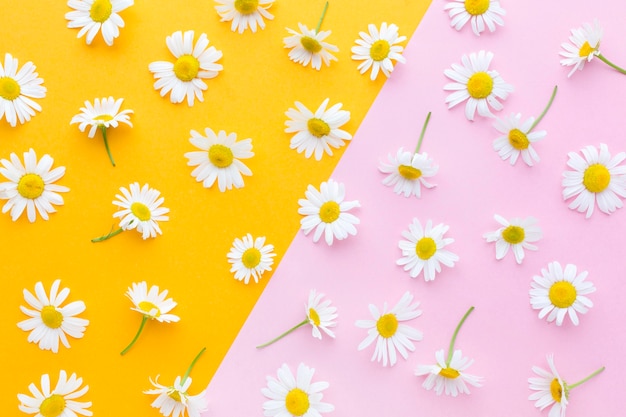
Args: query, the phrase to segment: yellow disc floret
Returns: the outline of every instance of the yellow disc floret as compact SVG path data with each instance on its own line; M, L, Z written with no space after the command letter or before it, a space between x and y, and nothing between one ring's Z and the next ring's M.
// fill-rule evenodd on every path
M319 326L321 322L319 315L315 309L311 308L310 307L308 317L311 322L316 326Z
M388 57L391 48L389 42L385 40L378 40L373 43L370 49L370 57L375 61L381 61Z
M584 58L586 58L597 50L597 45L596 47L592 47L589 43L588 41L585 41L583 45L581 47L579 51L579 57Z
M562 386L557 378L553 379L550 385L550 392L552 396L552 397L556 402L560 403L562 398L563 392Z
M329 201L321 205L319 215L321 220L325 223L332 223L338 219L340 214L340 207L338 203L333 201Z
M182 398L180 392L177 390L173 390L172 392L168 393L168 396L174 400L178 402L182 402Z
M484 14L489 8L490 4L490 0L465 0L465 3L464 3L466 11L471 15L475 16Z
M398 169L398 173L404 178L408 180L415 180L419 179L422 175L422 171L418 169L408 165L399 165Z
M41 313L41 318L43 323L48 327L54 329L61 327L63 320L63 316L55 307L51 305L47 305L42 308Z
M388 313L381 316L377 321L376 326L379 333L383 338L388 338L392 337L396 333L398 326L398 321L396 316L392 313Z
M607 168L604 165L596 163L591 165L585 170L583 178L583 184L587 190L591 192L598 193L604 191L609 185L611 179L611 175Z
M232 150L228 147L224 145L219 144L215 144L210 147L208 153L210 162L215 166L219 168L224 168L229 167L233 163L234 157Z
M38 175L33 173L29 173L22 176L18 182L17 189L18 193L23 197L29 199L35 199L42 195L44 191L45 185L43 179Z
M249 269L254 268L258 266L261 260L261 252L257 248L254 247L246 249L242 255L242 262L244 266Z
M310 405L308 394L302 390L298 388L292 388L287 394L285 400L285 406L287 410L291 415L296 416L301 416L305 414L309 409Z
M21 88L17 81L10 77L4 76L6 77L0 77L0 95L3 99L11 101L16 99L20 96Z
M153 303L149 301L140 301L142 302L138 303L138 308L143 311L146 315L149 315L153 317L159 317L161 313L160 314L160 309ZM155 311L156 309L156 314L151 314L151 312Z
M112 13L112 4L110 0L95 0L92 5L90 11L90 17L94 22L103 23L108 20Z
M432 238L428 237L423 237L417 242L415 250L416 254L420 259L425 260L429 259L436 253L437 247L435 242Z
M235 0L234 5L235 9L240 13L246 15L244 14L249 14L253 13L257 10L259 2L258 0Z
M196 78L200 68L200 64L199 60L192 55L186 54L179 57L174 64L174 73L177 78L184 82L188 82Z
M39 413L44 417L56 417L60 416L63 412L65 408L65 399L60 395L56 394L52 394L52 395L43 400L39 408Z
M573 305L576 300L577 294L576 288L573 285L573 284L567 281L558 281L551 286L549 290L549 299L553 305L559 308L567 308Z
M134 202L133 204L132 202L130 209L132 213L138 220L143 221L147 221L151 219L151 213L149 208L144 204L140 202Z
M312 118L308 120L307 125L310 134L317 138L320 138L329 135L331 130L330 126L324 120L317 118Z
M523 242L525 237L525 230L521 227L511 225L507 227L502 231L502 237L507 243L512 244L518 244Z
M303 36L300 40L300 42L304 49L311 53L318 53L322 50L322 46L319 41L318 42L315 38L308 36Z
M451 379L454 379L460 376L460 374L456 369L448 367L444 368L443 367L439 373L442 377L443 377Z
M491 76L486 72L477 72L471 76L467 83L467 90L471 97L477 99L484 99L488 97L491 93L493 89L493 80Z
M528 139L526 134L519 129L515 128L510 131L508 135L509 142L511 146L515 149L520 150L524 150L528 148L530 143Z

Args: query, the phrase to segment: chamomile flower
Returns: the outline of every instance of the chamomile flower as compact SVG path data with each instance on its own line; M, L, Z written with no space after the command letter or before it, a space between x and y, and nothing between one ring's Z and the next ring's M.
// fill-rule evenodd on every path
M562 43L561 47L566 51L562 51L558 54L563 57L560 61L562 66L573 66L567 77L571 77L576 70L582 70L586 62L591 62L593 58L600 55L600 42L604 32L596 18L592 24L586 23L582 27L573 29L571 31L572 36L568 37L571 43Z
M125 23L118 13L135 4L133 0L68 0L67 5L74 10L65 14L65 18L69 20L67 28L81 28L76 37L79 38L86 34L86 42L89 46L100 31L104 40L108 46L112 46L115 40L120 34L119 28L124 27Z
M493 53L482 50L477 53L472 53L468 56L463 54L462 65L452 64L452 68L444 70L444 74L454 82L445 85L444 90L453 92L447 96L445 101L449 109L467 100L465 111L465 115L468 120L473 121L477 110L480 116L493 117L490 107L498 111L504 107L499 100L505 100L513 90L513 86L505 82L496 70L489 70L489 66L493 58Z
M251 138L237 141L237 133L227 133L221 129L217 135L211 128L205 128L205 136L191 129L190 142L201 151L185 152L185 157L189 160L187 165L196 167L191 174L198 182L202 182L205 188L211 188L217 180L218 189L222 192L234 188L242 188L244 184L243 175L251 177L252 171L240 160L253 157Z
M40 390L33 382L28 387L31 395L23 394L16 394L20 403L18 407L22 412L29 414L34 414L38 417L77 417L77 415L88 416L94 415L89 408L93 404L89 402L75 401L80 397L87 393L90 386L86 385L80 388L84 381L73 372L68 379L66 370L61 370L55 387L51 390L50 378L49 374L42 374L40 381Z
M529 166L533 166L535 162L539 162L540 159L532 144L542 139L547 135L546 131L531 131L535 121L533 117L528 118L523 122L521 121L522 115L519 113L515 114L514 113L503 119L497 118L494 127L504 136L499 136L493 143L493 148L504 161L508 159L511 165L515 165L518 159L521 155L523 161Z
M563 269L560 263L555 261L548 264L548 269L542 268L541 276L535 275L531 283L530 298L530 303L533 309L540 310L538 315L540 319L546 318L548 322L556 321L556 326L561 326L567 314L574 325L580 324L578 314L585 314L594 305L587 295L596 291L595 285L587 280L588 271L578 272L576 265L568 264Z
M368 306L374 320L356 320L355 326L368 330L368 335L358 346L359 351L365 349L375 341L376 343L374 353L371 358L372 361L382 362L383 366L394 366L397 361L397 351L406 360L408 356L408 351L415 351L414 341L420 341L423 337L422 332L402 322L418 318L423 312L418 309L419 301L412 304L414 296L407 291L395 306L389 310L385 301L382 312L373 303Z
M517 263L521 264L525 256L524 249L536 251L538 248L533 243L541 239L543 235L540 227L536 225L537 221L534 217L520 218L514 218L508 220L497 214L493 218L502 226L495 231L486 233L483 236L487 242L495 242L496 260L502 260L511 248Z
M451 26L459 31L470 21L473 32L478 36L485 30L485 25L493 33L496 29L496 24L503 27L504 23L502 17L507 13L501 6L499 1L493 0L450 0L443 9L448 11L451 21Z
M53 158L46 154L38 161L35 150L31 149L24 153L24 165L15 153L11 153L10 161L5 159L0 160L1 165L0 172L9 182L0 183L0 188L4 193L4 199L8 200L2 208L2 213L10 212L12 220L16 221L22 214L26 210L28 220L32 223L36 220L36 211L45 221L49 218L48 214L57 212L53 205L63 205L64 201L62 196L58 193L70 191L67 187L55 184L65 173L65 167L61 166L51 169L54 162Z
M4 67L0 62L0 121L4 116L7 122L14 128L17 124L18 119L21 124L30 121L31 117L35 115L35 111L42 111L41 105L31 99L45 98L47 88L41 85L45 81L37 76L36 66L30 61L25 64L18 70L18 60L8 53L5 53Z
M270 20L275 17L267 11L273 4L275 0L215 0L218 5L215 7L220 17L222 22L231 21L231 31L235 32L242 33L249 28L255 34L257 30L257 24L261 29L265 28L264 18Z
M161 98L170 93L170 102L175 103L182 103L186 96L188 106L192 107L196 98L202 103L203 99L203 91L207 89L207 84L202 80L215 78L224 67L215 62L222 58L222 52L212 46L208 48L209 42L206 34L201 34L194 46L194 31L190 30L183 33L178 31L165 38L169 50L176 59L174 63L167 61L157 61L149 64L149 68L156 80L154 84L155 90L160 90Z
M298 22L300 32L287 28L287 31L292 35L284 38L284 47L291 49L288 55L291 60L304 66L311 64L311 67L319 71L321 68L322 61L328 67L331 61L337 61L337 58L330 53L339 51L337 46L328 43L323 41L331 34L331 31L317 31L314 29L308 29L306 25Z
M24 299L31 308L20 306L21 311L30 318L16 324L21 330L29 332L28 342L37 343L40 349L58 353L59 341L67 348L71 347L66 336L68 335L74 338L82 338L89 321L75 316L83 312L86 308L83 301L75 301L63 306L61 306L67 299L70 292L69 288L63 288L59 293L60 280L56 279L53 283L48 297L41 282L37 282L35 286L35 295L26 289L23 290Z
M423 270L425 281L431 281L435 279L436 274L441 272L441 264L451 268L460 259L457 255L444 248L455 241L451 238L444 238L445 233L449 230L449 226L442 223L433 227L432 220L428 220L424 228L418 219L414 218L412 223L409 226L409 230L402 231L402 236L407 239L399 241L399 247L402 253L402 257L396 261L397 265L403 266L404 271L409 271L409 275L413 278L417 277Z
M323 413L332 412L335 407L331 404L322 402L323 396L322 392L328 388L329 384L324 381L312 382L315 370L300 362L295 377L286 363L277 370L277 378L267 375L267 387L262 388L261 393L269 399L263 404L264 416L269 417L288 417L292 416L317 417Z
M344 240L350 235L356 235L357 231L355 225L359 224L360 220L348 211L361 206L357 200L345 201L345 185L331 179L326 182L322 182L319 191L310 184L305 193L306 198L298 200L299 206L298 213L304 216L301 220L301 228L306 236L315 229L313 241L317 242L324 233L325 242L330 246L336 240Z
M389 78L394 68L394 60L405 64L406 60L402 55L403 47L398 44L406 40L406 36L398 36L398 26L394 24L388 25L385 21L381 25L380 30L373 24L368 25L368 33L364 32L359 33L361 38L355 41L357 45L351 48L352 55L352 59L358 61L364 61L359 64L357 69L363 74L371 68L370 80L375 80L380 72Z
M228 262L232 264L230 271L235 273L235 279L242 281L247 285L252 276L255 282L257 283L265 271L271 271L274 261L272 258L277 255L273 252L274 246L270 244L265 245L266 237L260 237L254 238L249 233L241 238L235 238L230 251L227 255Z
M600 144L599 152L595 146L587 146L581 150L584 159L578 154L574 152L569 152L567 165L575 171L564 171L562 185L564 189L562 193L564 201L576 196L576 198L568 204L570 209L574 209L580 212L586 212L586 219L592 216L596 203L600 211L610 215L618 208L624 207L620 198L626 198L626 165L620 165L626 158L626 152L621 152L612 157L606 144Z
M301 103L296 101L295 105L297 109L290 108L285 114L289 119L286 123L285 133L295 133L290 142L290 149L296 149L298 153L304 153L306 158L310 158L314 154L316 160L321 160L324 152L330 156L334 155L330 147L337 149L344 146L346 140L350 140L353 136L340 128L350 120L350 111L341 110L342 103L338 103L327 109L329 101L327 97L314 113Z

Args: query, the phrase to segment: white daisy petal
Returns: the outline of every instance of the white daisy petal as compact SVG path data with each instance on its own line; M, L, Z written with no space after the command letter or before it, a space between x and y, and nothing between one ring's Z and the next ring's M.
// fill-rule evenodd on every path
M581 27L570 30L572 35L569 39L571 43L564 43L560 46L566 51L562 51L558 54L564 57L560 60L561 66L569 66L573 67L567 76L570 77L577 70L583 70L585 62L590 62L596 56L600 54L599 46L603 35L603 30L596 18L592 24L586 23Z
M421 195L421 187L430 188L436 186L425 179L432 177L437 173L439 168L429 156L425 152L421 153L414 153L405 151L401 147L397 152L395 156L388 154L388 163L382 161L379 165L379 170L383 173L388 174L382 181L384 185L393 186L395 194L402 195L408 198L413 195L420 199Z
M173 416L173 417L184 416L185 412L191 417L200 417L201 413L208 409L208 402L204 391L192 396L188 392L192 380L189 376L183 383L181 377L177 376L172 386L165 386L158 383L159 374L154 381L150 378L149 379L154 388L144 391L145 394L158 396L152 403L151 406L159 410L162 415L166 417Z
M275 0L214 0L217 4L215 8L220 17L222 22L231 22L231 30L234 32L242 33L249 28L255 34L258 25L261 29L265 28L264 18L269 20L273 20L273 15L267 11L272 5Z
M69 21L67 25L68 28L80 28L77 37L80 38L87 33L86 42L89 46L99 31L100 31L106 44L111 47L115 40L119 35L119 28L124 26L124 21L118 13L134 5L134 0L68 0L66 5L74 10L65 14L65 18Z
M308 301L305 306L307 319L312 328L312 332L314 337L321 339L322 337L320 329L329 336L333 338L335 337L334 332L328 328L336 326L336 319L338 316L336 307L332 306L329 300L321 301L324 296L323 292L318 294L314 289L310 291Z
M415 376L427 376L422 386L427 390L434 389L437 395L444 393L451 396L456 397L459 393L470 394L467 384L477 387L482 385L483 378L468 374L464 371L473 363L469 358L463 358L461 350L455 350L448 364L444 359L444 350L442 349L435 352L436 364L432 365L418 365L415 371Z

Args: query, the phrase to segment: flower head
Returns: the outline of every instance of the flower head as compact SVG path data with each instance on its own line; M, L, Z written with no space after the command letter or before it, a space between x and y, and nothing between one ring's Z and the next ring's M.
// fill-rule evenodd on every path
M231 31L235 32L242 33L249 28L254 34L257 30L257 24L261 29L265 29L265 24L264 19L272 20L274 16L267 11L272 5L275 0L215 0L217 4L215 7L220 17L222 22L231 21Z
M177 376L172 386L165 386L158 383L159 374L154 381L149 379L154 388L143 392L146 394L159 396L151 403L152 408L157 408L162 415L168 417L172 415L175 417L184 417L185 411L189 417L200 417L202 412L207 410L208 404L204 390L196 395L189 395L188 390L193 380L189 377L181 384L181 377Z
M429 189L436 186L426 180L437 173L439 168L435 163L433 159L429 157L427 153L416 153L405 151L401 146L394 157L391 153L388 156L389 163L382 162L379 166L379 170L387 175L382 181L385 186L394 186L394 192L399 195L403 195L408 198L413 195L420 199L422 186Z
M560 61L561 65L566 66L574 66L567 76L570 77L577 70L583 70L585 62L590 62L596 56L600 55L599 49L603 31L597 19L592 24L586 23L581 27L573 29L571 31L572 36L568 37L571 43L562 43L561 46L565 51L558 53L563 57Z
M335 319L338 317L337 308L331 305L331 300L322 300L326 294L318 293L313 288L310 292L307 304L305 305L307 321L312 327L312 336L321 340L322 336L320 329L329 336L333 338L336 336L333 331L328 328L335 327L336 323Z
M144 281L139 283L134 283L128 289L126 294L135 306L130 309L138 312L151 319L166 323L177 322L181 319L178 316L168 313L178 304L171 298L166 299L168 294L168 290L159 291L159 287L153 284L148 291L147 283Z
M326 66L330 66L330 61L337 61L336 57L329 52L339 52L338 47L323 41L331 34L331 31L318 31L314 29L310 29L302 23L298 23L300 32L287 28L287 31L292 35L284 38L284 47L291 49L288 55L291 60L306 67L310 63L311 67L319 71L323 62Z
M512 249L517 263L521 264L524 258L524 249L536 251L537 247L531 243L537 241L543 237L542 232L540 227L536 225L537 221L534 217L529 217L524 219L518 218L512 218L510 221L496 214L493 218L502 226L495 231L486 233L482 236L489 242L495 242L496 259L500 260L504 258L510 249Z
M103 38L107 46L113 46L114 40L120 35L119 28L124 27L124 22L118 13L129 7L134 5L134 0L68 0L67 6L75 10L65 14L65 18L69 21L67 25L68 28L81 28L76 37L79 38L86 34L86 42L89 46L100 30Z
M76 417L78 413L83 416L91 416L94 414L88 409L93 404L90 402L81 402L76 400L87 392L89 388L87 385L81 388L83 380L72 373L68 379L66 371L61 370L55 388L51 390L50 379L49 374L42 374L40 381L41 389L37 388L33 382L29 386L29 390L32 396L20 393L17 396L20 403L18 407L22 412L29 414L36 414L36 417Z
M403 47L398 44L406 40L406 36L398 36L398 26L394 24L388 25L385 21L381 25L380 30L373 24L368 25L368 33L364 32L359 32L360 38L355 41L358 46L353 46L351 50L353 60L362 61L358 66L358 69L362 75L371 68L370 80L376 80L380 70L386 77L390 77L394 67L392 60L403 63L407 62L402 55Z
M176 58L176 62L162 61L153 62L149 64L149 69L153 74L155 79L154 88L159 91L162 98L170 92L170 102L175 103L181 103L186 97L188 106L193 106L196 97L201 103L203 99L203 91L207 89L207 84L202 80L215 78L224 67L220 64L215 63L222 57L222 52L212 46L208 48L209 42L206 34L201 34L194 46L194 31L190 30L183 33L179 30L166 38L166 43L171 53Z
M265 245L265 237L260 237L254 238L249 233L240 239L236 237L230 251L227 255L228 262L232 264L230 271L235 273L235 279L242 281L247 285L252 276L255 282L257 283L265 271L271 271L274 261L272 258L277 255L273 252L274 246L270 244Z
M117 193L116 198L112 203L121 209L113 214L113 218L120 218L120 223L119 225L122 230L130 230L135 229L141 234L144 240L149 237L153 238L162 233L160 228L158 222L170 220L167 214L170 210L161 206L164 200L159 191L150 187L146 183L140 188L139 183L136 182L129 185L129 189L120 186L121 195Z
M459 394L470 394L468 384L479 388L482 384L483 378L478 376L471 375L465 372L474 361L462 355L462 350L455 350L448 364L446 362L443 349L435 352L436 363L432 365L419 365L416 369L415 376L427 376L422 386L427 390L434 389L437 395L445 394L455 397Z
M44 98L46 94L47 88L41 85L44 81L40 78L35 70L36 66L30 61L25 64L18 70L18 60L8 53L5 53L4 67L0 62L0 121L5 116L7 121L12 127L16 126L18 119L21 125L28 121L35 115L35 111L41 111L41 106L36 102L31 99L36 98Z
M496 24L503 27L504 23L502 17L507 13L501 6L499 1L493 0L450 0L443 8L448 11L452 26L458 31L462 29L468 21L470 22L474 33L478 36L485 30L485 25L493 33L496 29Z
M509 159L511 165L515 165L518 159L521 155L523 161L529 166L533 166L535 162L539 162L539 157L532 144L542 139L547 135L547 131L530 131L536 120L532 117L523 122L521 120L522 116L520 113L516 114L512 113L507 118L501 119L497 118L494 127L503 135L494 140L493 144L493 148L503 160Z

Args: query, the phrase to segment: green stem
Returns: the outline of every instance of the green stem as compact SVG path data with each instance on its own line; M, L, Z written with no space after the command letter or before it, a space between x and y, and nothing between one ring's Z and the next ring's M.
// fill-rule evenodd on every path
M104 235L93 239L90 241L94 243L101 242L117 235L124 231L124 229L120 228L118 229L110 232L106 235Z
M316 34L319 33L320 28L326 13L329 5L329 4L328 0L325 4L322 14L318 22L315 32Z
M569 389L572 389L584 383L597 375L605 370L604 366L602 367L583 379L573 384L569 385L570 384L567 385Z
M264 344L257 346L258 349L263 348L270 345L286 336L297 329L303 326L309 322L308 318L307 318L300 323L283 333L277 337Z
M184 385L184 384L190 373L197 361L204 352L206 349L206 347L203 347L201 351L195 357L185 373L181 381L181 386Z
M611 62L601 54L598 54L597 57L606 64L608 65L619 72L623 74L626 74L626 70L616 65Z
M106 130L107 132L107 127L103 125L99 126L99 127L102 133L105 146L107 153L112 164L115 168L116 165L113 158L108 144L107 135Z
M528 132L532 131L540 122L543 118L551 106L553 102L557 92L558 88L559 87L555 85L552 94L548 103L541 114L540 115L531 126Z
M138 331L135 336L131 342L120 354L123 355L132 347L137 340L143 329L148 319L148 316L144 315L140 326Z
M416 154L419 152L425 133L427 127L431 116L431 112L429 112L425 121L423 125L415 152Z
M448 352L448 356L446 361L446 365L449 366L453 356L454 347L457 335L464 322L472 311L474 310L474 306L471 306L462 318L455 330L451 339Z

